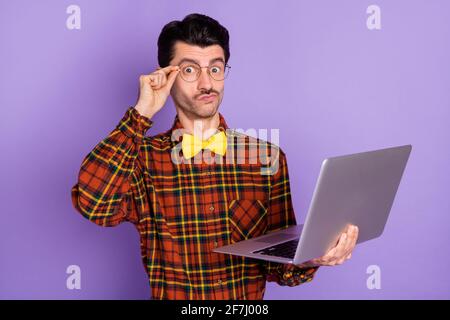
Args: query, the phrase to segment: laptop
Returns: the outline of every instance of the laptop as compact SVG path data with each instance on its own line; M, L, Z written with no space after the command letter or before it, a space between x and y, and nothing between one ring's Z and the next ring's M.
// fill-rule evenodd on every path
M340 235L346 228L348 224L357 225L359 229L358 244L379 237L383 232L396 194L412 148L411 144L394 147L328 158L323 161L304 225L295 225L257 237L221 247L215 248L214 252L247 257L282 263L290 263L299 264L324 255L337 243Z

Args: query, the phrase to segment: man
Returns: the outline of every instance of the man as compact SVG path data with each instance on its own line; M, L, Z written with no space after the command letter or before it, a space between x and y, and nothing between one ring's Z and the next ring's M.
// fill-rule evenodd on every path
M87 155L81 166L78 182L72 189L73 206L85 217L101 226L114 226L124 221L133 222L140 234L142 258L147 271L153 299L263 299L266 281L276 281L279 285L295 286L312 280L318 267L340 264L349 258L357 240L358 230L352 225L343 233L336 246L324 256L300 265L282 264L247 258L215 253L214 248L254 237L296 224L291 198L286 157L280 147L229 129L222 114L218 110L224 94L224 83L229 67L227 63L230 56L228 31L215 20L204 15L190 14L181 21L172 21L163 28L158 40L159 69L150 74L140 76L140 92L136 105L128 109L116 128ZM144 135L153 123L152 118L164 105L169 95L173 98L177 113L172 128L165 132L149 137Z

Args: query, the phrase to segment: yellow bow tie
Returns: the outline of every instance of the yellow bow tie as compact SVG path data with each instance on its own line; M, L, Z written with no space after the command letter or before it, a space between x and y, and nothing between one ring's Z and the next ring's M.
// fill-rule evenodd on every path
M202 140L190 134L183 134L182 145L182 151L185 158L188 159L193 157L199 152L203 149L209 149L215 153L222 155L224 155L227 147L227 139L225 134L222 130L212 136L206 140Z

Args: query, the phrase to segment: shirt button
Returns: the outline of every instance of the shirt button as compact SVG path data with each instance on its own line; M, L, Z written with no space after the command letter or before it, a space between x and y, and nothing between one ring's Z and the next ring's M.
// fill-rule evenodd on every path
M218 246L218 242L216 241L214 241L214 247L217 247Z
M209 209L211 212L214 211L214 206L210 206Z
M222 284L222 280L220 279L216 282L220 285Z

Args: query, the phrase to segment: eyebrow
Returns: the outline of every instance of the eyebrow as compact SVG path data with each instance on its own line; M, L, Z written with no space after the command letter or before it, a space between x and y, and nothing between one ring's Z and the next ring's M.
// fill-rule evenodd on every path
M200 65L200 62L197 60L189 58L184 58L177 64L182 64L184 62L190 62L195 63L199 65ZM222 57L218 57L210 60L209 63L210 64L217 61L221 61L221 62L225 63L224 59Z

